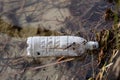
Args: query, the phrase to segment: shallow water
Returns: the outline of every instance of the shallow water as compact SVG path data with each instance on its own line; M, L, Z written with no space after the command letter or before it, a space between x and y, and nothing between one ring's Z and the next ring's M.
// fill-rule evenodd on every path
M106 22L104 19L104 14L106 9L108 8L112 8L114 7L112 4L108 3L103 0L53 0L21 0L23 1L17 0L0 0L0 15L3 20L8 23L11 24L21 27L40 27L45 28L49 30L53 30L61 33L67 35L74 35L81 36L87 39L88 40L95 40L95 34L94 30L99 31L103 29L110 29L112 25L113 21ZM43 80L84 80L92 75L88 75L93 73L91 71L91 57L90 55L86 55L86 57L82 60L77 60L66 63L58 64L60 65L47 67L45 69L41 69L38 71L33 71L35 72L29 71L25 71L23 74L25 75L20 74L16 74L10 75L8 74L11 74L11 70L14 74L17 70L18 69L12 69L7 66L7 67L0 66L0 70L1 78L3 79L7 79L11 80L16 79L29 79L34 80L38 79ZM15 38L4 35L2 35L3 40L0 41L1 45L1 53L0 57L1 59L11 57L17 56L18 57L22 55L20 54L23 54L25 49L23 45L25 41L25 38L22 42L20 38L15 39ZM44 59L40 59L41 64L35 64L35 66L43 64L47 64L56 61L56 58L46 58ZM3 62L5 61L1 61L1 65L5 63ZM95 59L94 64L96 67L96 61ZM25 65L22 62L21 63L21 65ZM4 41L4 40L6 40L6 45ZM8 63L6 62L5 62L6 65ZM2 54L7 53L4 55ZM7 47L5 46L8 45ZM15 55L12 54L14 53ZM90 72L91 72L91 73L87 73ZM6 76L8 77L3 77Z

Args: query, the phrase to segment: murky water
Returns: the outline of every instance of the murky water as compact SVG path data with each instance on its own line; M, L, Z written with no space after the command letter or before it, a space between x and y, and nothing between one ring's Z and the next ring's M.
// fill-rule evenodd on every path
M88 40L95 40L95 33L91 31L99 31L103 29L107 29L111 28L113 22L106 22L104 19L104 15L106 8L111 8L115 7L113 5L108 3L103 0L0 0L0 15L3 20L8 23L20 27L39 27L63 33L66 35L74 35L81 36L87 39ZM39 72L35 71L35 72L30 71L26 71L25 70L24 75L18 74L8 75L11 74L11 71L15 72L17 71L8 67L4 67L0 66L0 70L1 78L4 79L10 80L17 79L23 79L38 80L36 79L45 80L87 80L85 79L89 77L92 72L90 73L87 73L91 71L91 57L90 55L86 55L86 57L82 60L73 61L55 66L45 68L45 70L39 70ZM3 34L3 40L1 40L0 44L2 45L1 47L0 58L9 57L7 56L7 51L11 54L8 54L13 56L12 53L18 53L18 51L22 51L18 54L14 55L15 56L19 56L25 51L20 47L24 47L22 43L24 42L25 42L25 38L22 42L20 38L18 39L14 39L8 36L7 39ZM44 58L46 59L41 59L43 65L51 62L55 62L56 58L51 59L49 58ZM5 45L5 41L3 44L4 38L6 38L6 43ZM7 48L11 48L6 50L5 46L8 45ZM9 79L5 78L6 74ZM94 65L96 65L96 61L94 61ZM2 60L1 62L1 66L3 64ZM6 54L5 56L3 55L5 52ZM16 50L13 49L16 48ZM5 68L7 69L2 69Z

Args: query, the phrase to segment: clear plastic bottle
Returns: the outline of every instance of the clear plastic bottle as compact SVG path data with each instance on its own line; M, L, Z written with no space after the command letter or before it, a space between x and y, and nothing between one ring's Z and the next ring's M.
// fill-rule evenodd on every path
M87 40L83 38L75 36L36 36L32 37L28 37L27 42L28 45L27 50L27 55L30 56L35 57L50 56L79 56L85 53L86 49L93 50L93 49L97 49L98 47L98 42L91 41L87 42Z

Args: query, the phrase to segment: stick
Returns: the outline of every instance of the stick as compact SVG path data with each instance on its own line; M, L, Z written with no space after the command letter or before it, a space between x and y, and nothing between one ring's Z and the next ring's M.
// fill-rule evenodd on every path
M59 62L56 62L44 65L33 68L29 68L32 70L34 70L46 67L58 64L70 61L74 60L74 58L69 58L71 59L67 59Z

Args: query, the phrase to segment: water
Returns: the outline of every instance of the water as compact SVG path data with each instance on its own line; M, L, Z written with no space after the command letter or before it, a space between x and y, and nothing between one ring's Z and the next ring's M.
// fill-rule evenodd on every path
M95 34L94 30L99 31L103 29L107 29L111 28L112 21L107 23L104 19L104 14L106 9L114 6L108 3L103 0L13 0L0 0L0 15L3 20L8 23L19 27L39 27L55 31L61 33L62 36L64 31L65 36L66 35L75 35L80 36L88 40L95 40ZM0 77L3 79L11 77L12 79L13 80L15 77L19 79L21 75L21 79L25 78L26 79L34 79L32 80L40 79L44 80L46 79L55 80L53 79L62 80L69 80L73 79L78 80L85 80L88 70L91 70L91 58L92 57L87 54L85 58L83 60L73 61L71 66L67 63L60 64L57 68L54 68L54 66L48 67L47 66L46 71L44 71L40 70L39 72L35 71L34 72L30 71L25 71L27 72L23 74L25 75L17 74L9 75L12 70L10 68L6 67L6 69L2 69L5 67L0 66L1 68L1 72L3 77ZM2 35L4 39L3 38L0 43L4 43L4 45L1 45L1 53L0 57L4 58L9 57L21 56L24 53L25 49L22 45L23 45L23 42L26 42L25 38L22 43L20 38L14 39L17 37L11 37L9 38L4 35ZM42 65L43 64L48 64L48 63L56 61L55 57L54 59L48 58L44 58L46 59L40 59ZM32 36L32 33L28 33L31 31L27 30L25 34L27 33L31 34L28 36ZM8 46L9 44L8 48L3 49L7 43ZM4 70L4 73L10 73L5 75L4 76L3 72ZM94 61L94 65L96 66L96 61ZM2 60L0 64L3 64L4 60L3 62ZM15 70L13 70L13 74ZM6 40L6 44L5 41L5 39ZM35 75L34 76L34 77L31 76ZM56 76L51 76L54 75Z

